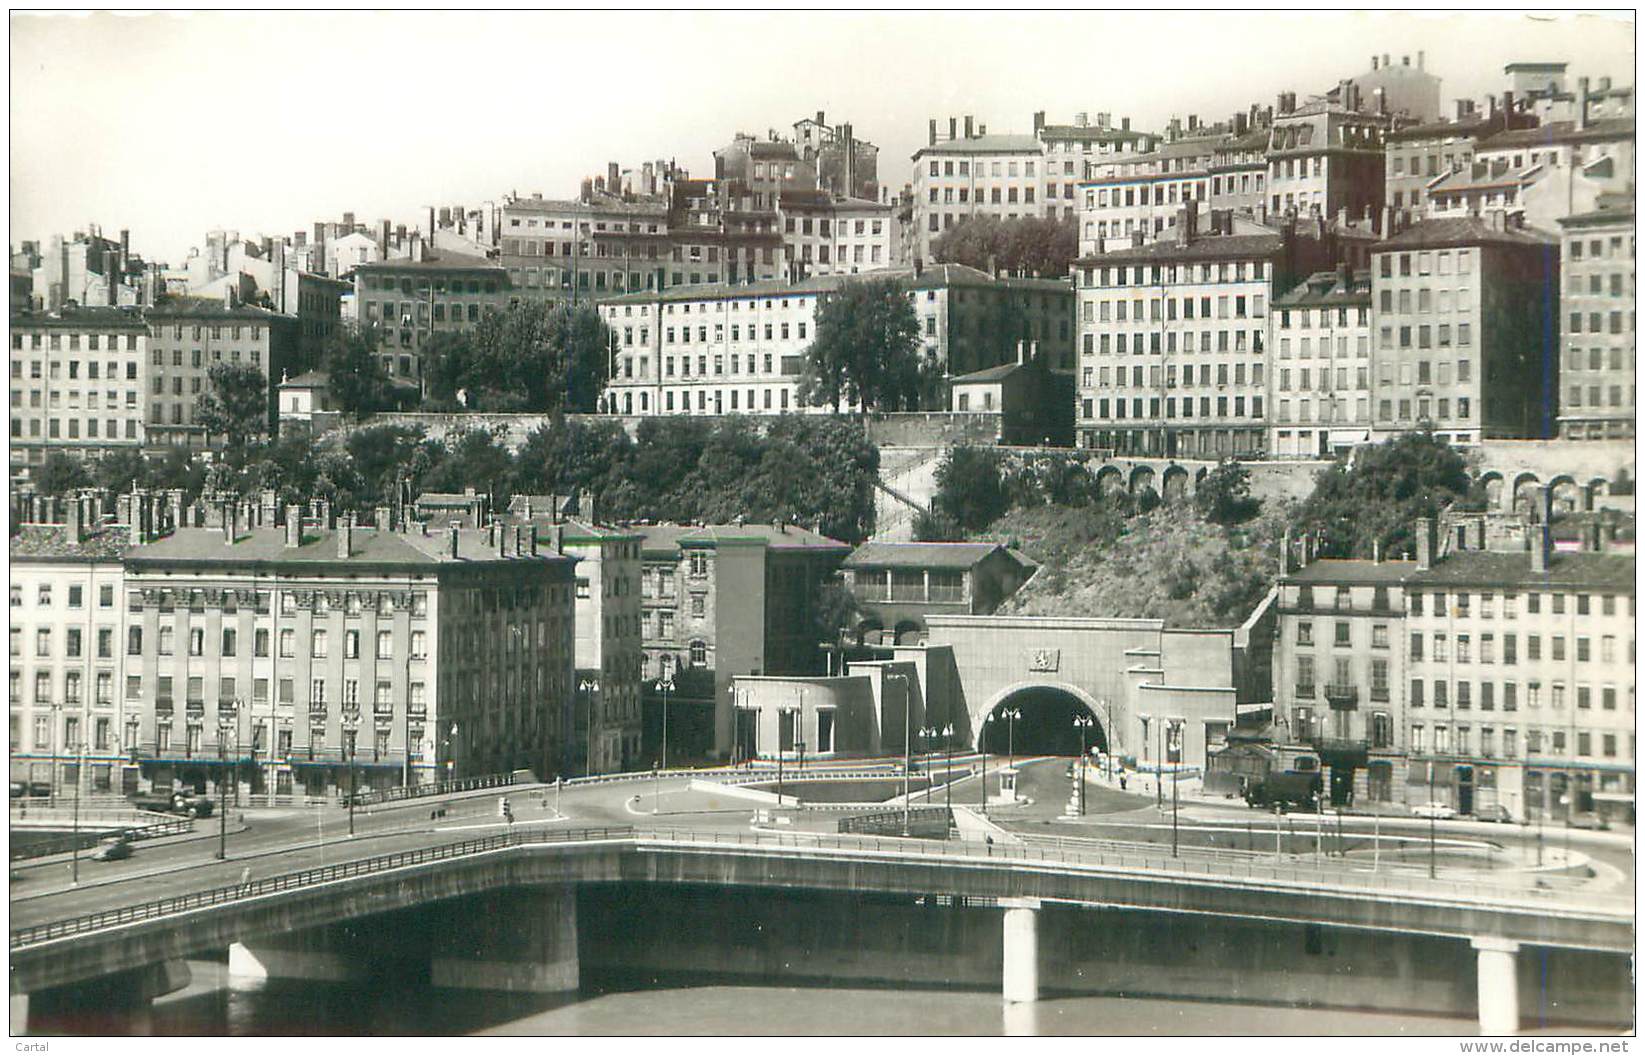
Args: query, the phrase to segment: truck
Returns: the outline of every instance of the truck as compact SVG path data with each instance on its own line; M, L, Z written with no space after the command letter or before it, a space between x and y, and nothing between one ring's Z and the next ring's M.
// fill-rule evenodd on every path
M1321 774L1318 770L1304 771L1273 771L1260 780L1248 784L1245 793L1246 802L1253 807L1266 807L1276 805L1283 807L1310 807L1315 803L1322 790Z
M176 814L191 817L205 817L212 814L214 805L212 801L205 796L189 792L173 792L169 797L158 795L133 797L132 803L136 809L158 813Z

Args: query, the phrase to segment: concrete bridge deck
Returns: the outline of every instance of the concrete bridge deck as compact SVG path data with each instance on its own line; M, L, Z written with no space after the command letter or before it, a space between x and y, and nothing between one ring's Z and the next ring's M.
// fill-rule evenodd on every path
M1478 885L1304 865L1185 860L1147 853L795 833L611 828L525 831L431 845L236 884L234 861L193 871L207 889L160 900L142 900L142 889L109 892L110 909L58 920L50 896L14 906L11 954L13 993L61 986L273 935L505 888L611 882L675 883L957 896L984 902L1034 900L1471 939L1483 935L1511 943L1616 953L1634 949L1632 900Z

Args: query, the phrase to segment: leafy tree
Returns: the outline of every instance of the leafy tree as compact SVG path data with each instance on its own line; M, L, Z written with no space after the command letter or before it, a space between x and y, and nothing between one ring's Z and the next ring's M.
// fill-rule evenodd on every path
M62 495L93 484L93 477L85 462L80 459L54 452L48 456L45 462L31 476L38 492L48 495Z
M128 493L134 484L145 481L149 473L149 463L137 449L118 449L106 453L96 461L91 470L95 486L116 494Z
M359 415L366 415L388 409L395 404L393 387L381 365L379 354L382 332L378 327L340 328L331 338L321 353L321 367L329 377L328 388L342 411Z
M935 368L922 362L918 320L902 283L893 279L857 279L822 297L817 311L815 339L805 352L799 386L802 399L812 405L831 404L837 413L845 402L858 402L864 412L872 408L893 409L918 407L922 380Z
M421 490L460 492L470 486L491 496L494 509L505 509L510 496L514 468L512 456L506 446L485 429L473 429L460 435L453 444L431 446L432 465L422 475Z
M1038 218L1003 220L994 217L980 216L964 220L946 231L932 246L933 262L962 264L985 271L1002 269L1014 272L1023 271L1043 277L1058 278L1066 275L1078 253L1078 238L1075 221Z
M182 489L189 501L200 494L206 485L207 469L204 463L193 454L183 449L174 447L169 449L157 459L148 460L144 485L151 488L166 490Z
M997 450L976 446L955 446L944 455L935 472L936 491L932 504L932 512L964 530L981 530L1005 513L1010 505L1002 474L1002 457Z
M1195 494L1195 504L1202 517L1212 523L1226 526L1241 523L1254 516L1261 503L1250 496L1250 472L1237 461L1225 459L1200 482Z
M1371 558L1375 542L1387 556L1414 549L1414 522L1421 517L1435 518L1446 505L1466 498L1471 486L1464 457L1428 432L1405 433L1384 443L1357 448L1349 464L1338 463L1316 474L1314 490L1303 505L1297 524L1305 531L1320 534L1320 557Z
M612 335L593 306L551 306L547 302L525 301L502 312L488 311L476 327L466 331L442 333L425 345L424 357L433 405L489 411L560 411L587 413L595 410L608 373Z
M959 542L968 540L968 533L958 522L946 514L934 511L925 511L916 515L913 526L914 540L922 542Z
M196 418L209 434L226 437L231 460L242 460L249 445L267 432L269 410L267 382L260 368L245 364L216 363L208 371L208 389L196 403Z
M833 645L840 642L842 631L853 631L861 619L864 611L855 594L844 583L830 582L823 585L814 598L810 609L816 640Z

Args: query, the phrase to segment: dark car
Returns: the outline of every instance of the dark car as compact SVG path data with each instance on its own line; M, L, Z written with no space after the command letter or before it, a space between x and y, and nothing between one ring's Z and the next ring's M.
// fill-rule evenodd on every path
M48 798L53 794L49 782L39 781L28 782L14 781L10 783L10 798Z
M1515 820L1509 810L1501 804L1492 804L1475 809L1474 816L1476 820L1485 822L1502 823L1511 823Z
M112 861L121 860L131 857L133 851L131 842L123 835L115 835L103 839L90 857L95 861Z

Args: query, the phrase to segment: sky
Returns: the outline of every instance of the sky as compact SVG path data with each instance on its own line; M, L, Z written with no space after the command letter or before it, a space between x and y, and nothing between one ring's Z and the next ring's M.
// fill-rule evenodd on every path
M175 264L212 229L286 235L351 210L362 223L384 218L415 225L428 205L492 202L511 192L573 196L583 177L660 158L672 158L697 176L712 175L712 152L739 131L762 135L818 111L880 146L880 182L900 189L932 117L973 115L993 132L1030 132L1035 110L1062 124L1081 111L1131 117L1134 128L1159 129L1174 115L1214 121L1290 89L1305 97L1369 69L1371 55L1425 53L1449 113L1454 98L1501 93L1508 61L1566 61L1569 75L1634 81L1633 16L1365 13L786 12L652 13L270 13L11 15L10 243L100 226L107 235L129 227L134 253Z

